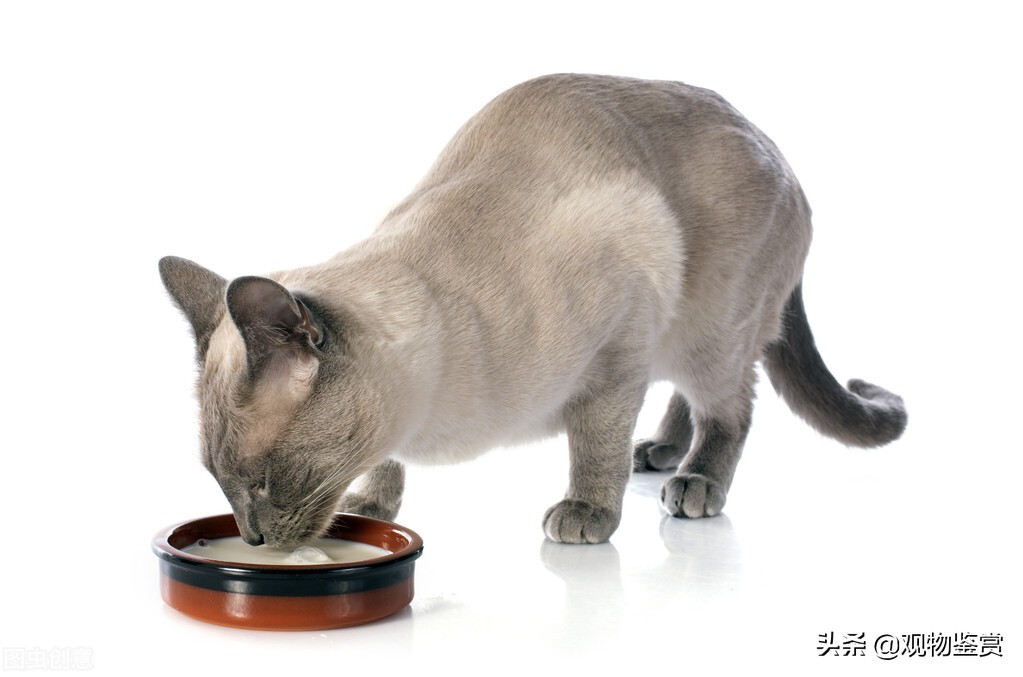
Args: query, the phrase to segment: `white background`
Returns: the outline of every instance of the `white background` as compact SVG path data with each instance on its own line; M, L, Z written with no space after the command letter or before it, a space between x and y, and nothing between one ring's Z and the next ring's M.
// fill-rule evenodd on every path
M3 307L0 635L7 670L26 658L56 666L75 649L98 674L245 669L261 674L444 670L476 674L620 669L673 675L769 668L775 673L1018 674L1023 643L1017 542L1020 516L1019 367L1020 24L1000 3L560 3L381 4L206 2L7 2L0 5L0 213ZM402 521L426 540L413 605L388 621L344 631L284 634L224 629L186 619L160 602L150 539L164 525L229 509L198 460L191 338L160 284L155 263L162 254L185 255L231 278L317 262L369 234L378 219L411 188L458 126L499 91L532 76L561 70L684 80L719 91L773 138L793 165L815 210L816 235L805 273L806 303L823 355L837 376L871 379L905 396L911 419L904 439L878 451L849 450L808 430L763 383L751 435L723 516L702 522L666 519L654 499L663 476L636 476L627 495L623 525L608 545L573 549L544 542L539 517L565 490L565 440L494 452L465 466L411 469ZM883 633L1002 633L1004 658L875 658L871 642ZM866 633L866 657L817 657L818 634ZM636 435L650 434L668 396L663 385L652 390Z

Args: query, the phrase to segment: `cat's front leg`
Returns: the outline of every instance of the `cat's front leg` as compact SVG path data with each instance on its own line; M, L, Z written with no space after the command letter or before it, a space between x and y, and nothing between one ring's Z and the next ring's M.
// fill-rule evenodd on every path
M401 505L405 479L404 466L399 462L388 459L373 468L359 479L357 490L348 492L342 497L337 509L341 512L352 513L387 520L395 520Z
M547 510L543 520L544 531L551 540L564 543L600 543L608 540L620 523L623 497L631 471L632 435L645 390L644 383L640 386L620 386L613 388L595 388L587 396L575 400L566 407L565 416L570 452L570 483L565 498Z

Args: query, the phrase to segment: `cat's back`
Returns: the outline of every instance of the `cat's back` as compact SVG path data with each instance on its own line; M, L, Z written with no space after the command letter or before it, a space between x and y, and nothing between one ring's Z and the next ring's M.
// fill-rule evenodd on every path
M725 100L711 91L676 82L643 80L600 75L556 74L529 80L498 95L458 131L431 172L431 176L444 176L468 170L495 171L545 179L570 178L573 171L591 173L624 169L651 169L660 153L684 138L696 141L702 132L715 127L746 127L745 121Z
M498 288L494 295L505 298L512 287L501 280L538 279L534 271L562 277L572 268L579 289L611 279L632 280L635 270L645 270L660 307L672 307L684 272L688 298L697 306L705 296L722 295L722 278L733 286L726 295L741 295L745 280L767 276L783 251L803 252L809 243L809 211L797 182L776 146L717 93L682 83L593 75L558 74L527 81L498 95L462 126L412 194L387 216L377 232L383 236L393 234L403 265L414 267L442 287ZM774 243L770 257L760 255L767 243ZM510 299L507 305L518 308L522 299Z
M798 186L773 142L715 92L679 82L647 80L600 75L558 74L531 79L498 95L462 126L409 198L391 214L396 217L410 208L432 205L469 221L498 213L507 225L517 217L526 222L553 201L591 181L625 175L640 177L660 193L680 216L708 201L754 186L769 199ZM704 178L713 177L717 185L708 186Z

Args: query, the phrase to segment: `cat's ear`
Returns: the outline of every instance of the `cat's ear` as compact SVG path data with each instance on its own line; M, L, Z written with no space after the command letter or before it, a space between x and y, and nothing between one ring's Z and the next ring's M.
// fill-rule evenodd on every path
M209 343L210 337L222 318L225 311L224 296L227 285L227 280L207 269L189 260L168 255L159 261L159 270L163 284L190 323L195 337L199 360L204 359Z
M250 369L257 372L271 356L287 350L311 354L316 346L320 344L323 336L322 329L312 317L307 307L286 288L275 281L266 278L250 276L235 279L228 285L226 296L228 311L243 337L249 359Z

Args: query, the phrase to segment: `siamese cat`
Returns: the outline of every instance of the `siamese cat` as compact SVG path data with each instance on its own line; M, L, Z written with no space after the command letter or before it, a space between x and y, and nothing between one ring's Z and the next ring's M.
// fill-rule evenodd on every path
M810 208L793 173L774 144L716 93L684 84L588 75L552 75L523 83L498 96L462 127L412 194L386 216L371 237L319 265L231 281L182 258L166 257L158 265L165 286L192 326L200 369L202 461L226 493L245 541L285 546L317 536L338 510L393 520L402 501L405 463L457 463L489 450L567 431L570 465L567 493L542 516L545 535L558 543L606 542L618 525L630 472L677 468L661 489L661 504L671 515L696 519L721 512L749 429L758 360L789 407L819 431L848 445L878 447L901 436L908 416L899 396L858 379L843 387L833 378L815 347L801 297L802 269L811 239ZM670 380L675 390L655 436L633 447L632 434L649 383ZM345 492L360 477L358 492Z

